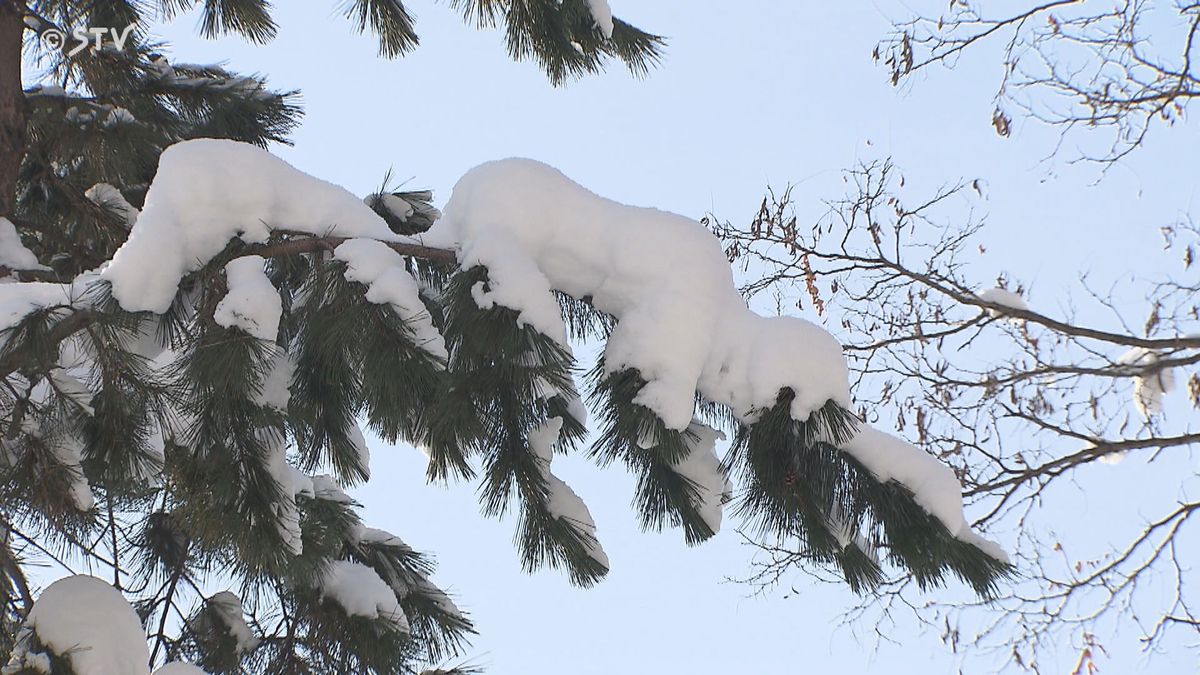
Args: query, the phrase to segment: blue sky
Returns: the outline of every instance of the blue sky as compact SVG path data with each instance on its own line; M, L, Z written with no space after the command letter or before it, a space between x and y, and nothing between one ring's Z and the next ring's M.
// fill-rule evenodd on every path
M443 203L458 176L484 160L523 155L549 162L596 192L627 203L654 206L699 218L710 210L727 219L749 219L766 186L795 183L802 221L821 215L821 200L841 195L840 171L856 162L892 155L912 186L930 188L965 177L986 179L986 197L963 205L988 215L987 253L972 265L982 286L1004 268L1032 286L1031 301L1046 312L1066 305L1065 290L1085 268L1104 281L1119 281L1127 268L1159 259L1158 227L1200 207L1194 175L1177 167L1194 166L1200 145L1194 126L1151 135L1147 147L1098 183L1094 168L1044 160L1055 137L1043 128L1018 122L1012 139L997 138L989 124L999 67L986 49L964 60L955 72L933 71L898 92L869 57L892 17L907 12L902 3L738 3L611 0L616 15L671 38L665 62L646 79L633 79L621 68L555 90L533 64L509 61L498 33L473 31L443 2L409 0L424 42L416 53L397 61L379 60L370 37L355 36L332 2L277 3L280 36L268 46L198 38L188 15L157 31L174 44L175 61L224 61L237 71L266 73L277 88L302 88L307 115L292 148L276 149L297 167L362 194L373 191L388 168L411 188L434 188ZM495 675L626 674L953 673L956 659L936 637L902 621L877 648L872 625L836 626L851 597L842 586L821 586L802 576L763 596L727 579L747 574L752 553L730 526L718 538L694 549L683 545L681 532L641 533L629 505L634 482L616 467L601 471L579 457L556 461L555 470L588 502L613 565L611 575L595 589L579 590L553 570L525 576L512 543L513 524L480 517L472 485L425 486L423 457L409 446L390 448L374 442L372 482L355 490L368 521L439 557L438 582L450 587L481 631L467 657ZM1121 475L1090 468L1083 488L1046 507L1042 527L1060 529L1084 544L1102 543L1107 530L1096 523L1133 522L1142 515L1104 497L1120 490L1150 500L1158 467L1125 466ZM1102 672L1187 672L1183 657L1168 655L1145 664L1133 634L1108 641L1112 657ZM1077 653L1066 645L1050 669L1068 673ZM965 672L987 672L986 664L974 660Z

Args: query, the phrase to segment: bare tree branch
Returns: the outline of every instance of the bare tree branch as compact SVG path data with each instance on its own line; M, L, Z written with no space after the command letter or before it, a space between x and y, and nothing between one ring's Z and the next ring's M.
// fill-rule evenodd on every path
M1139 147L1155 124L1172 125L1183 118L1188 104L1200 95L1200 77L1197 35L1200 30L1200 4L1190 0L1121 0L1114 4L1097 0L1058 0L1051 2L1004 3L987 0L953 0L942 16L921 16L899 23L875 50L875 60L883 62L894 85L933 65L954 66L960 56L992 41L1001 43L1003 72L996 94L992 123L999 135L1008 136L1015 113L1061 129L1060 145L1073 130L1106 131L1103 143L1080 148L1081 158L1110 165Z
M1030 667L1043 647L1060 648L1065 636L1077 644L1084 669L1104 647L1096 629L1103 618L1120 616L1138 629L1148 648L1161 643L1169 632L1200 634L1183 538L1200 502L1188 453L1200 447L1200 415L1166 415L1184 406L1163 403L1185 378L1192 409L1200 409L1200 282L1194 260L1200 229L1188 222L1164 228L1168 255L1182 254L1182 271L1142 282L1146 306L1136 309L1080 282L1091 302L1086 315L1068 304L1062 317L1052 317L1025 304L1026 288L1004 275L989 284L976 279L966 261L984 224L960 216L969 185L956 183L925 197L908 197L891 162L876 162L848 172L849 195L830 206L811 228L802 231L788 191L769 194L748 226L707 220L724 241L729 258L748 274L743 290L750 296L766 292L815 308L844 343L859 412L876 424L889 423L956 469L977 527L997 533L1021 532L1013 552L1028 580L1004 591L994 604L942 604L914 598L912 581L898 576L846 618L857 621L874 612L879 632L902 611L939 628L948 644L986 646L1003 651L1015 666ZM1053 536L1054 514L1041 509L1048 500L1085 480L1082 469L1098 462L1115 463L1128 453L1170 464L1173 480L1154 491L1181 497L1176 507L1147 519L1144 530L1122 534L1127 544L1114 551L1068 556L1065 547L1076 545ZM783 584L796 570L822 577L786 542L755 541L763 555L748 582L761 588ZM976 631L964 633L959 619L969 616ZM1144 312L1145 321L1129 317L1129 309Z

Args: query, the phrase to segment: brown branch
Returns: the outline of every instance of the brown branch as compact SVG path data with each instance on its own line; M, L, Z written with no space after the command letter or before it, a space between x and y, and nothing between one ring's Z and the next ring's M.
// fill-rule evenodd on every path
M1036 15L1063 6L1078 4L1085 0L1058 0L1036 6L1026 11L1003 19L981 20L975 22L990 27L968 37L953 41L945 42L953 46L944 51L932 53L927 59L908 66L901 74L905 75L938 62L944 62L972 45L985 39L1007 27L1021 24Z
M12 553L8 544L8 540L11 534L11 529L6 521L2 525L5 536L0 541L0 567L18 589L23 605L23 614L27 612L32 608L34 601L28 582L19 562Z
M890 259L831 254L805 250L814 256L855 261L861 261L886 267L903 276L949 297L962 304L994 311L1009 317L1029 321L1063 334L1117 344L1154 350L1171 350L1200 349L1200 337L1180 336L1169 338L1145 338L1126 333L1115 333L1064 322L1033 311L1014 308L1000 303L985 301L967 290L948 284L932 275L914 271Z
M1107 455L1139 449L1182 446L1200 443L1200 432L1168 437L1158 436L1146 438L1115 441L1100 439L1091 439L1093 445L1071 454L1059 457L1049 462L1028 468L1009 478L980 485L965 492L963 496L972 496L988 493L1007 486L1016 485L1036 477L1048 475L1052 476L1062 473L1064 470ZM1030 422L1036 421L1030 416L1020 416ZM1047 425L1047 430L1064 432Z
M173 570L165 596L159 623L154 647L150 657L150 666L153 667L160 649L165 644L166 638L165 631L170 609L173 603L173 598L178 582L184 571L184 567L182 562L177 569Z
M305 233L286 230L275 230L275 232L293 237L287 241L268 244L255 248L248 253L265 257L275 257L332 250L350 238L337 236L313 236ZM431 247L417 244L396 242L382 242L401 255L452 265L458 261L454 250Z
M28 282L32 281L39 282L64 283L58 274L51 270L23 269L15 269L0 264L0 278L11 275L16 277L19 282Z
M22 85L22 52L25 27L24 20L24 3L4 2L0 4L0 217L12 213L16 195L16 185L20 168L26 153L28 108Z
M1175 605L1153 596L1135 581L1170 574L1175 548L1193 544L1177 526L1191 511L1135 540L1117 566L1091 577L1092 570L1110 560L1103 550L1094 560L1059 559L1046 531L1056 523L1042 505L1066 487L1064 479L1087 480L1077 469L1106 456L1140 449L1148 462L1160 457L1179 467L1182 481L1196 474L1187 464L1186 449L1200 446L1200 431L1189 417L1137 408L1147 388L1163 393L1167 373L1186 378L1200 360L1200 330L1196 329L1194 284L1171 280L1148 281L1146 324L1130 321L1113 295L1093 291L1084 278L1084 290L1116 319L1109 331L1082 324L1069 305L1059 318L985 301L976 295L977 283L967 271L980 221L931 209L940 199L909 199L898 192L891 162L882 160L850 171L848 196L831 203L807 233L781 232L780 224L794 221L797 208L770 194L752 224L736 228L726 223L714 226L734 263L755 274L742 288L775 291L780 302L805 296L809 286L801 257L807 253L832 325L844 343L856 401L864 412L888 419L952 466L962 482L975 524L996 533L1019 532L1012 554L1028 579L1013 584L992 604L919 600L912 617L946 631L949 640L999 652L1026 665L1066 632L1076 639L1136 600L1165 621L1170 615L1192 620L1182 585L1176 588ZM764 589L808 564L789 543L755 542L765 559L748 582ZM869 610L890 622L889 613L914 606L903 595L911 578L900 574L854 612L857 621ZM1164 230L1169 250L1191 245L1200 228L1183 222ZM1128 363L1113 346L1144 348L1152 357ZM1023 293L1023 288L1002 274L994 285ZM1187 382L1190 391L1200 391L1200 373ZM1063 591L1064 584L1085 584L1078 592ZM1172 480L1159 491L1179 489ZM1156 551L1143 561L1148 546Z
M98 318L99 314L90 309L64 308L73 310L70 314L55 324L50 330L47 337L53 344L57 344L71 335L87 326ZM27 364L22 364L19 360L19 353L12 353L0 360L0 381Z

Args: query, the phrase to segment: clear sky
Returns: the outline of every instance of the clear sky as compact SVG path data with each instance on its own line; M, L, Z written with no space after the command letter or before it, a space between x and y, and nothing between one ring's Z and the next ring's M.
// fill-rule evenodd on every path
M379 60L371 38L355 36L332 2L277 2L280 36L268 46L198 39L188 15L160 31L174 46L174 61L223 61L237 71L266 73L275 87L303 89L306 117L292 148L276 149L297 167L363 195L374 190L388 168L411 188L432 188L443 203L458 175L485 160L522 155L549 162L602 196L699 217L710 210L727 219L749 219L768 184L796 183L802 219L820 215L821 199L841 196L840 171L859 160L893 156L911 185L932 187L964 177L986 179L986 197L964 206L988 215L987 252L973 267L982 286L1004 268L1031 284L1033 306L1049 312L1065 304L1064 290L1084 268L1106 281L1119 280L1131 262L1158 260L1158 227L1200 207L1194 171L1200 145L1195 125L1151 135L1148 147L1095 186L1093 169L1042 160L1054 139L1045 129L1018 123L1012 139L998 139L989 125L999 66L986 49L961 62L959 70L922 76L911 90L894 90L869 57L875 43L908 5L898 2L748 2L611 0L616 15L671 38L665 62L642 81L620 68L555 90L532 63L512 63L504 53L499 33L470 30L444 2L408 0L424 40L417 53L396 61ZM552 570L524 576L512 540L513 524L480 517L472 485L425 486L423 457L409 446L389 447L374 441L372 481L352 493L365 505L365 520L438 557L437 582L450 588L481 630L467 656L494 675L625 674L948 673L956 659L937 637L902 621L877 649L871 624L837 628L851 595L843 586L819 586L801 575L762 597L727 579L747 574L752 553L729 524L719 537L695 549L683 545L681 532L640 533L629 505L633 481L616 467L601 471L579 457L556 461L555 470L589 503L613 569L599 587L580 591ZM1047 508L1043 525L1093 544L1105 536L1098 522L1131 522L1141 515L1082 489ZM1183 656L1143 662L1134 634L1113 639L1105 672L1189 673ZM1153 493L1154 467L1124 466L1121 474L1089 474L1088 489ZM1077 652L1066 644L1050 671L1069 672ZM965 672L988 672L977 660Z

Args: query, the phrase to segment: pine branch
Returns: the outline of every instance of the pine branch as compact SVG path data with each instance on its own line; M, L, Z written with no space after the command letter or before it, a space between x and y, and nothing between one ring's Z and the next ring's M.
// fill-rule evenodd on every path
M15 276L19 282L39 282L62 283L62 278L55 272L51 270L31 269L16 269L0 265L0 279L9 276Z
M265 257L275 257L332 250L349 238L333 236L315 237L302 233L285 230L275 230L279 234L295 237L287 241L263 245L261 248L250 248L245 255L259 255ZM438 263L453 264L457 261L456 253L452 250L425 246L418 244L399 242L383 242L401 255Z

